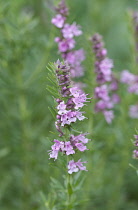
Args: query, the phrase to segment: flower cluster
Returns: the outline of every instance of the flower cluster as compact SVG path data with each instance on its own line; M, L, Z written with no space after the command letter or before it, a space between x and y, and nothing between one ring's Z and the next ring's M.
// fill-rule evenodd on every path
M83 151L88 150L86 146L86 143L88 143L89 139L85 138L84 135L86 134L81 134L77 136L75 136L71 135L69 141L60 141L55 139L54 142L55 142L54 145L52 145L51 149L49 155L50 153L50 158L52 158L57 159L58 157L58 153L61 152L66 155L75 154L75 151L78 150L82 152L85 152Z
M71 87L71 81L70 76L69 67L65 61L65 65L63 65L58 61L56 64L56 75L58 80L58 84L60 88L60 90L59 90L62 97L62 99L58 99L56 100L58 104L57 109L57 113L58 113L57 117L56 126L58 129L59 130L61 130L60 127L64 127L65 125L69 125L72 123L76 122L77 119L80 120L80 121L85 119L84 115L83 117L83 112L80 111L80 107L81 109L85 104L83 103L87 102L87 95L89 94L86 94L77 87L75 86Z
M76 151L85 152L83 151L88 150L86 146L87 142L88 144L89 139L86 138L87 133L82 134L82 133L76 136L72 134L66 136L64 133L65 128L70 130L72 124L76 122L78 120L83 121L86 117L82 114L85 112L80 111L80 110L90 98L86 98L88 94L83 93L78 87L72 85L70 77L70 68L66 61L62 64L59 60L55 63L55 67L56 71L55 72L59 89L60 97L61 98L56 99L57 105L56 110L57 108L57 115L56 117L57 119L55 124L57 129L60 134L59 136L63 138L62 142L56 139L55 139L50 151L49 152L50 158L54 158L56 160L58 157L59 152L60 152L65 155L71 155L76 153ZM68 173L71 173L70 174L79 170L86 170L86 167L82 164L86 162L82 162L79 160L78 162L74 162L74 160L71 160L68 164ZM65 142L65 139L69 139L67 140Z
M138 159L138 135L134 135L135 141L134 140L134 145L136 148L133 152L133 158Z
M68 166L68 173L71 174L74 172L78 172L79 170L83 170L87 171L85 166L83 166L83 163L88 163L86 161L82 162L81 163L81 159L79 160L77 161L79 162L74 162L74 160L69 161Z
M66 21L68 14L68 9L65 4L64 0L62 0L59 4L57 8L55 8L57 15L53 18L52 19L51 23L55 25L56 27L60 29L61 35L60 37L56 37L55 40L55 41L58 45L58 49L61 54L63 59L67 61L70 65L71 67L70 71L71 73L71 77L78 77L83 76L84 72L83 68L81 65L81 63L85 58L83 49L76 50L72 50L76 47L75 46L76 43L74 38L77 36L80 36L82 33L80 26L76 25L76 23L70 24L66 23Z
M108 122L106 123L111 123L114 117L114 113L112 109L113 109L115 104L119 103L120 99L118 95L114 92L118 90L118 81L115 77L112 72L113 65L113 61L107 57L107 51L104 47L104 44L102 40L102 36L98 34L95 34L92 38L91 40L93 44L93 49L95 56L96 59L95 64L95 71L97 78L97 82L99 86L98 85L95 89L95 98L99 100L98 101L95 106L95 111L97 112L101 112L104 114L105 120Z
M135 75L131 73L127 70L123 70L125 71L122 71L120 79L121 82L127 85L128 88L127 89L129 93L133 93L137 95L138 95L138 75ZM129 116L132 118L138 118L138 104L134 105L131 105L129 111Z

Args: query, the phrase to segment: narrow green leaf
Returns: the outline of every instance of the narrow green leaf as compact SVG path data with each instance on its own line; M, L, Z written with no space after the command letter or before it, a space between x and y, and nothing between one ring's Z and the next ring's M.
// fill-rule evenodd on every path
M73 194L73 190L71 185L72 184L68 183L68 194L71 195Z
M56 118L56 114L55 110L49 107L48 108L52 115L54 119Z

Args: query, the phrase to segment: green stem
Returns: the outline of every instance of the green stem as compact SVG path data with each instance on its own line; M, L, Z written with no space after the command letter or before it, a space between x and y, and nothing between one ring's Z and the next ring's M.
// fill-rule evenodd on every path
M68 189L68 204L70 204L70 194ZM67 179L68 177L68 185L70 185L70 176L69 173Z
M71 197L73 193L72 184L71 180L71 176L72 175L68 174L68 171L66 176L67 176L66 186L67 196L67 205L66 210L68 210L72 209L71 201ZM67 155L67 165L69 161L69 158Z

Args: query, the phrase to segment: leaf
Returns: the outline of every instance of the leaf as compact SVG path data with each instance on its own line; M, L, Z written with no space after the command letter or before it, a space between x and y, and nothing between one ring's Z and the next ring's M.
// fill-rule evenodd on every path
M71 185L72 184L68 183L68 194L71 195L73 194L73 190Z
M52 108L48 107L48 108L52 115L55 120L56 117L56 113L54 109L55 108Z
M51 183L53 186L55 188L64 190L64 188L61 183L57 180L55 178L51 177L50 180L51 178Z
M49 89L47 89L51 94L57 98L59 98L59 95L55 93Z

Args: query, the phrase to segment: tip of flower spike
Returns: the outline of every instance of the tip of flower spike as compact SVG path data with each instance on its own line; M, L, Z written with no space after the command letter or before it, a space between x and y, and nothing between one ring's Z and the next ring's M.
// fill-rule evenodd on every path
M61 0L58 5L58 6L54 8L56 12L63 15L64 16L68 16L69 12L69 10L66 5L65 2L65 0Z
M56 65L60 65L61 63L59 59L55 62L53 63Z
M54 63L55 67L59 69L56 71L60 70L69 71L70 69L70 67L67 61L60 61L59 59L55 62Z
M95 34L91 37L91 41L96 42L101 41L103 37L99 34L97 33Z

